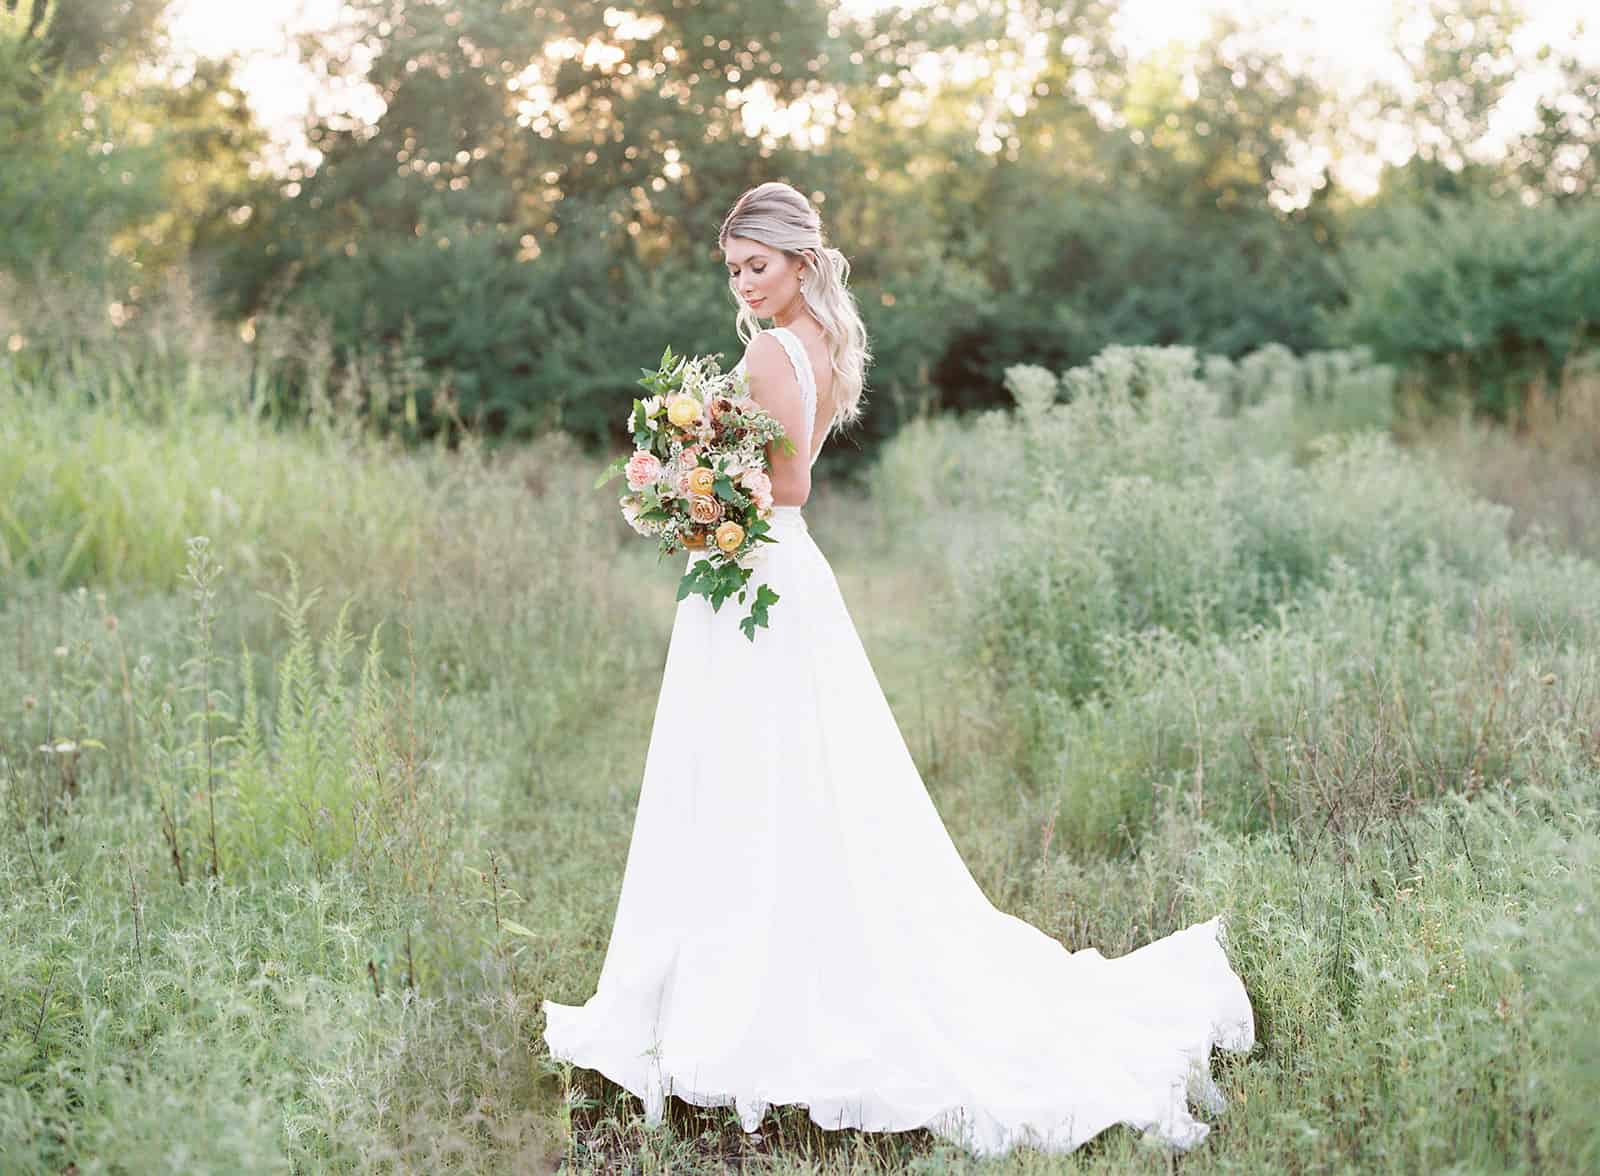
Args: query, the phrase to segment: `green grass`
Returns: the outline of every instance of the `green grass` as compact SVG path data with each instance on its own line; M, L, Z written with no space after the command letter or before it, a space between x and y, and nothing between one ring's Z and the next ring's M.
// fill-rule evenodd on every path
M352 428L268 424L219 376L215 396L156 387L139 403L0 381L0 469L6 472L0 615L0 1165L5 1172L286 1171L695 1171L1168 1171L1167 1159L1119 1127L1067 1158L1023 1152L982 1165L920 1133L818 1132L799 1108L777 1108L754 1143L729 1113L670 1103L666 1128L645 1132L635 1099L543 1053L541 999L582 1002L598 977L625 858L677 580L588 488L597 465L557 437L517 452L399 450ZM1350 359L1263 357L1228 372L1175 351L1114 352L1068 378L1017 374L1018 411L916 423L888 447L862 494L819 487L807 510L939 811L986 894L1066 943L1116 955L1220 910L1259 1020L1258 1048L1216 1066L1230 1106L1182 1166L1201 1171L1585 1171L1600 1163L1600 931L1600 615L1600 567L1521 532L1442 463L1389 438L1387 378Z

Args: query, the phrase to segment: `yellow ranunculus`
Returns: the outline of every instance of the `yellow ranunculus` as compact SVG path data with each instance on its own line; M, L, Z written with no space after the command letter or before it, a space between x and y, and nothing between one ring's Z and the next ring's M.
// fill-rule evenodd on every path
M701 414L701 406L695 398L686 394L679 394L672 397L668 404L668 417L671 423L680 428L685 428L697 421Z
M723 552L732 552L738 548L744 537L744 530L738 523L730 520L718 527L715 533L715 539L718 546Z
M715 478L715 471L709 467L697 466L688 474L689 486L692 493L709 495L713 493Z

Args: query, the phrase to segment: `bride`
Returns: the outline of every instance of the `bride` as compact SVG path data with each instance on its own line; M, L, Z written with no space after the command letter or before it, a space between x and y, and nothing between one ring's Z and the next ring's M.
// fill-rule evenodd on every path
M773 537L755 556L748 591L769 582L782 598L753 642L737 627L741 609L691 593L677 605L616 914L596 993L581 1007L543 1001L552 1057L601 1072L642 1100L647 1126L659 1124L668 1094L701 1106L734 1106L745 1131L756 1131L769 1105L803 1104L820 1127L892 1132L924 1127L982 1157L1025 1145L1052 1152L1070 1151L1113 1124L1126 1124L1182 1150L1210 1131L1189 1112L1191 1098L1215 1113L1224 1101L1209 1073L1211 1047L1247 1051L1255 1041L1252 1007L1226 956L1220 915L1116 958L1065 946L988 902L957 852L925 788L866 656L831 569L803 518L815 457L832 429L858 417L868 348L842 253L824 245L818 212L795 188L774 181L745 192L719 231L743 338L765 317L775 325L750 337L742 363L755 399L780 419L799 452L772 455Z

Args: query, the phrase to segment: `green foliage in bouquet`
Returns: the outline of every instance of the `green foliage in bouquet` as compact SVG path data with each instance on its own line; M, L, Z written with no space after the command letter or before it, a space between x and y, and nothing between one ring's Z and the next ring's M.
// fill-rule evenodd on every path
M735 593L742 604L746 598L746 585L751 574L749 569L732 562L718 564L709 558L696 561L680 582L676 598L680 602L692 592L698 592L708 597L714 611L718 611L727 598ZM780 595L766 584L760 584L749 613L739 624L749 640L753 640L755 626L768 626L768 607L780 599ZM767 525L759 524L764 532Z

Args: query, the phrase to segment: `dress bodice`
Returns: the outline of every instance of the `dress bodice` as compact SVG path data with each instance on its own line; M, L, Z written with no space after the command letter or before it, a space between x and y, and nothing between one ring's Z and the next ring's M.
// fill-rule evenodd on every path
M771 333L783 346L796 372L802 394L803 415L806 423L805 449L810 455L809 465L813 468L822 448L818 446L816 452L810 453L814 434L818 393L814 371L803 341L794 331L786 327L774 326L762 333ZM747 366L742 357L733 371L740 374Z

